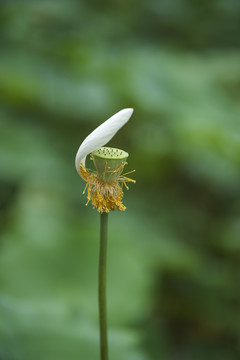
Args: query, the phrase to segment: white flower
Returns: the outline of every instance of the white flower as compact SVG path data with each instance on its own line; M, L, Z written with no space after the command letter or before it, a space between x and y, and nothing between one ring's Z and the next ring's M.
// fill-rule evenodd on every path
M87 155L103 146L108 143L117 132L120 128L124 126L130 118L133 112L133 108L127 108L122 110L115 114L99 126L91 133L87 136L80 146L78 150L76 155L75 162L76 169L80 176L82 176L81 174L80 167L85 168L85 162Z

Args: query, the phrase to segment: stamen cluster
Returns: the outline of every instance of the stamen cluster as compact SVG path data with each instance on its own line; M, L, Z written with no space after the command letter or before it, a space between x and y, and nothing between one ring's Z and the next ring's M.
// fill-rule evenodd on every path
M86 168L82 166L80 168L81 175L87 183L83 193L87 192L87 201L86 206L91 201L94 208L95 208L101 213L108 212L115 209L123 211L127 208L122 204L123 193L123 186L125 186L127 190L129 189L126 183L131 182L136 183L133 179L126 177L129 173L135 172L133 171L123 174L122 173L123 169L127 163L123 161L119 168L114 170L109 170L107 167L107 161L106 163L106 167L102 177L99 176L98 172ZM104 182L105 175L112 175L113 180L109 182Z

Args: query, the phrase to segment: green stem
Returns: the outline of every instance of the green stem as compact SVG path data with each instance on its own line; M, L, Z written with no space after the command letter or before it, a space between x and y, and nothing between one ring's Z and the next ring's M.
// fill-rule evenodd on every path
M99 284L98 291L99 299L98 297L99 303L99 311L100 333L100 351L101 355L100 360L108 360L108 349L107 326L107 321L106 298L106 274L107 252L107 236L108 216L107 212L102 214L100 214L100 241L99 264Z

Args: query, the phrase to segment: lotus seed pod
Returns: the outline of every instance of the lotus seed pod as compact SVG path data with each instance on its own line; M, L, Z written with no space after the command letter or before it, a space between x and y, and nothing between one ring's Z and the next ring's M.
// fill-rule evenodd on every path
M128 153L122 150L115 148L106 147L102 147L92 153L92 158L96 169L100 178L103 182L110 183L116 180L122 172L127 159L129 155Z

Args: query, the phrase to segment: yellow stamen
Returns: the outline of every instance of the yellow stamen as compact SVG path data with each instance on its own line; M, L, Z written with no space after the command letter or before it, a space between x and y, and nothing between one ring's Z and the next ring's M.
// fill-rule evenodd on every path
M99 176L97 172L91 170L86 168L82 165L80 165L80 172L82 176L86 182L86 186L83 193L87 190L87 201L86 206L92 200L93 207L97 209L100 213L106 212L107 213L111 210L118 210L123 211L127 208L122 204L123 192L123 184L128 190L127 182L131 182L135 183L135 180L129 178L124 176L135 171L132 171L121 175L122 170L126 164L124 161L118 169L112 170L108 170L106 165L105 173L119 173L118 177L115 177L113 181L107 183L102 180Z

